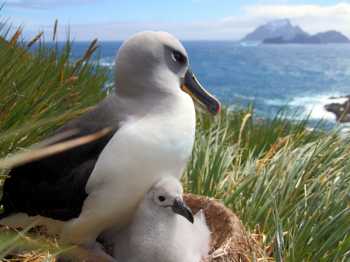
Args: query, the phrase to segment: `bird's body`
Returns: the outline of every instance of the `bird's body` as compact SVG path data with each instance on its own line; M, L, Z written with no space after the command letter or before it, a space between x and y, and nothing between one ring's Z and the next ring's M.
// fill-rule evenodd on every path
M210 232L206 223L205 216L201 210L195 215L193 224L189 222L186 218L175 213L169 208L165 208L157 204L150 198L146 196L139 206L130 224L120 232L115 235L114 240L114 256L118 262L180 262L199 262L208 255L210 236ZM170 198L177 195L173 189L182 187L178 182L172 179L168 179L167 183L173 185L167 192Z
M166 32L144 32L135 35L125 42L118 52L116 63L116 93L107 98L91 111L68 123L55 133L58 137L65 132L76 131L73 135L55 143L96 133L106 128L112 130L108 134L96 140L75 148L14 168L10 173L4 185L4 195L1 201L5 211L1 216L0 224L11 224L11 217L19 213L24 213L32 217L38 216L58 220L62 226L60 233L62 241L87 247L93 247L98 234L110 227L121 228L129 221L143 195L153 183L165 174L179 178L191 154L195 133L195 113L193 101L188 94L192 92L210 112L217 113L220 109L220 104L202 88L188 68L188 61L186 51L178 40Z
M183 113L179 112L175 114L172 110L146 115L142 118L135 118L131 117L125 121L103 150L88 181L86 188L88 196L84 203L84 207L80 217L67 224L65 237L69 237L69 242L86 241L82 234L89 232L89 236L94 240L101 231L111 226L116 227L121 227L129 221L139 201L152 184L166 174L170 174L179 179L190 156L194 140L195 124L195 117L192 100L184 93L179 99L179 107ZM80 223L80 219L84 219L89 218L89 223ZM84 228L76 227L77 223L84 224ZM183 137L183 141L179 141L178 137ZM175 101L174 107L178 108ZM116 217L121 218L116 221ZM186 123L181 125L178 123Z

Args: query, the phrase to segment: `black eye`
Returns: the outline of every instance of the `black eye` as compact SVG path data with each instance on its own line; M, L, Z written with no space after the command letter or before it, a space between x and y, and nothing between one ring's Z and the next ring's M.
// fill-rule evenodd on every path
M158 198L160 202L163 202L167 199L163 196L159 196Z
M186 57L181 53L178 51L174 50L172 54L172 57L174 61L179 63L181 64L185 64L187 61Z

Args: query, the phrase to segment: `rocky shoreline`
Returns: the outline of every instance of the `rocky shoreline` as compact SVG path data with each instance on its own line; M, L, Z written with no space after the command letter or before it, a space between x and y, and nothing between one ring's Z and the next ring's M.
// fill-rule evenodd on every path
M336 121L340 123L349 123L350 121L350 95L346 95L348 96L336 97L331 97L331 99L346 98L347 100L343 103L331 103L324 106L325 110L332 113L336 116Z

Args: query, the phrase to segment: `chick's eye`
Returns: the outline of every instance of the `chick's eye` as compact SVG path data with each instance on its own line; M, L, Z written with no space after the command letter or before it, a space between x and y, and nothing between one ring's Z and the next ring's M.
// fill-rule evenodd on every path
M179 63L181 64L185 64L186 62L186 58L183 54L178 51L174 50L172 54L172 57L174 61Z
M167 199L163 196L159 196L158 198L160 202L163 202Z

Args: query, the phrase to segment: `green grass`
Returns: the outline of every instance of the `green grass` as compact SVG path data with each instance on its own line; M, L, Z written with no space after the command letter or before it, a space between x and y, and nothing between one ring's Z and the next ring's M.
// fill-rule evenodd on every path
M106 71L98 66L94 66L88 63L93 51L98 47L94 41L82 59L72 64L70 60L72 44L68 41L61 53L57 46L49 49L38 39L26 44L18 40L22 31L18 29L11 38L5 33L9 30L3 26L1 34L8 37L10 42L0 41L0 91L1 95L0 104L0 157L4 157L20 148L26 147L38 141L45 136L52 130L90 106L94 105L106 95L101 89L107 78ZM36 40L36 50L30 55L28 49L34 44Z
M72 43L68 40L63 50L58 51L58 45L54 48L49 48L41 39L41 34L28 43L21 42L21 29L10 35L10 27L6 27L5 23L0 23L0 71L0 158L5 158L25 149L41 140L62 124L87 110L105 97L106 93L101 90L107 79L107 74L106 70L98 66L87 63L98 46L95 41L91 43L84 56L72 64L71 57ZM13 247L13 243L23 244L23 237L11 234L0 234L0 259L6 255ZM0 170L0 185L5 176L9 170ZM29 49L36 45L35 51L30 53Z
M220 199L238 215L249 230L264 235L264 245L271 248L271 256L278 261L343 261L350 260L350 196L349 192L350 178L350 141L340 139L336 134L308 130L308 119L297 122L288 121L288 112L281 113L272 120L261 120L254 118L254 110L249 108L233 112L225 110L216 118L198 114L196 142L190 162L183 178L183 182L187 192L205 195ZM57 49L48 49L43 42L34 53L28 54L26 45L18 42L18 33L11 37L7 36L11 43L0 39L0 156L5 157L23 149L37 142L66 121L79 114L102 99L106 95L100 90L106 80L106 72L97 66L86 63L95 49L95 43L79 63L70 63L71 42L67 42L63 53L58 53ZM0 235L2 239L0 243L0 258L18 241L17 237Z
M283 118L257 123L245 121L249 113L223 112L220 118L208 125L208 119L200 120L192 159L189 164L184 180L187 190L193 193L206 195L220 199L238 215L249 229L258 231L266 236L265 246L273 246L273 256L278 261L337 261L350 259L350 221L349 196L350 168L350 144L345 140L340 140L337 135L307 130L305 121L293 123Z

